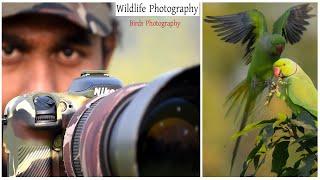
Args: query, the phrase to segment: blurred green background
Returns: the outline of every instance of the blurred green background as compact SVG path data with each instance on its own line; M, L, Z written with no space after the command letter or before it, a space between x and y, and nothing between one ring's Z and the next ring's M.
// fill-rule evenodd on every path
M200 63L200 22L199 17L116 17L120 23L121 37L118 47L112 59L109 69L110 74L121 79L124 84L127 84L143 82L149 82L161 74L176 68L184 67ZM179 28L169 27L162 28L158 26L151 27L147 26L135 27L129 26L130 20L144 22L149 19L153 21L173 21L173 20L181 22Z
M230 176L229 172L230 168L231 156L235 141L232 141L230 137L238 130L238 124L234 123L231 117L225 118L224 115L226 109L223 104L227 95L235 85L246 77L247 67L242 63L241 59L244 54L245 47L240 44L231 44L223 42L212 29L209 24L203 22L203 123L203 176ZM302 39L299 43L292 45L287 44L282 57L287 57L296 61L301 66L314 82L317 88L317 16L309 20L310 24L304 33ZM236 13L255 8L262 12L266 17L269 32L272 31L272 24L277 18L289 8L298 4L288 3L205 3L203 6L203 19L206 16L217 16ZM231 176L239 176L242 169L242 164L247 156L254 143L254 139L255 133L251 134L243 139L240 145L240 149ZM257 175L260 176L273 176L274 174L270 173L270 160L260 170ZM267 114L260 116L272 116L273 109L282 110L284 104L274 103L270 105ZM317 14L317 4L312 2L313 9L310 14ZM287 162L293 161L292 159Z

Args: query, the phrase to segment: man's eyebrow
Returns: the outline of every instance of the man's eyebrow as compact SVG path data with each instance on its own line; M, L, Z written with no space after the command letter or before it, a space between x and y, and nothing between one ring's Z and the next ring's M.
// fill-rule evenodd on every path
M21 50L27 50L28 48L28 43L22 38L16 35L12 34L10 34L3 32L2 37L2 41L11 44L17 48Z
M90 38L88 34L89 33L81 32L77 32L79 33L75 33L69 34L64 36L59 44L68 45L70 44L75 45L90 46L92 43Z

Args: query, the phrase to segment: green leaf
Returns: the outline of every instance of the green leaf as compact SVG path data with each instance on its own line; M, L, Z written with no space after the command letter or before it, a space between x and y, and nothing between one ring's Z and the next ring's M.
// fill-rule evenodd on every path
M317 128L312 125L308 124L303 121L295 120L291 120L291 123L296 126L301 127L305 128L304 129L304 131L308 131L307 130L311 131L315 133L317 130Z
M271 148L278 144L280 141L290 141L290 137L286 135L288 134L287 133L283 133L282 136L278 136L274 137L276 136L272 137L277 139L273 139L273 142L269 144L268 145L269 148Z
M243 169L240 175L242 177L244 176L249 166L250 162L254 159L256 155L259 151L263 144L263 143L261 140L251 151L248 156L246 160L243 164Z
M296 140L294 143L299 143L301 147L297 148L296 152L299 152L305 150L307 148L311 149L315 147L317 147L317 136L312 134L307 134L297 139Z
M310 142L314 143L315 147L317 144L317 135L315 134L306 134L301 137L297 139L296 139L294 143L304 142L307 141L312 141Z
M278 116L277 120L274 122L273 127L274 128L278 126L282 123L286 121L287 120L287 116L285 114L281 113L279 113Z
M258 155L254 157L254 163L255 171L258 167L260 158L260 155Z
M255 123L248 124L245 128L242 128L244 129L234 134L231 138L234 140L238 138L238 137L243 135L255 129L257 129L265 126L269 124L273 124L276 120L277 119L273 119L269 120L265 120Z
M285 168L282 173L281 175L280 173L280 176L285 177L295 177L299 175L298 172L298 170L294 168L290 167L286 168Z
M297 127L297 128L301 133L305 133L304 128L300 126Z
M311 176L317 173L317 122L312 119L312 116L308 116L308 114L303 114L303 116L299 116L298 121L296 118L292 119L279 116L278 120L274 119L261 121L259 122L250 124L233 136L234 139L245 134L248 132L259 128L260 132L256 138L256 146L251 151L243 164L243 168L240 176L245 176L250 165L254 166L254 172L251 176L255 176L261 165L265 162L266 154L269 150L273 149L272 158L272 164L271 171L276 173L279 176L284 176L288 177L295 176ZM295 160L293 167L286 166L289 156L288 148L293 144L300 144L295 152L306 150L306 152L293 154L294 157L302 156L296 162Z
M309 125L316 129L317 128L315 123L315 119L313 115L312 115L308 112L303 110L298 116L297 119L298 119L304 122L304 123Z
M299 160L295 162L294 167L296 169L299 167L302 160L303 159L299 159Z
M317 172L317 167L316 167L312 169L311 170L310 172L311 176L315 173Z
M258 170L265 161L266 157L266 155L264 155L263 158L256 168L254 173L253 176L256 176L256 174Z
M273 128L272 124L270 124L266 126L262 129L262 131L259 135L263 136L262 137L261 139L263 140L265 144L267 144L272 136L273 136L275 132Z
M315 162L316 155L312 154L310 155L309 155L305 158L303 158L301 162L303 163L301 163L302 165L300 169L299 167L299 175L301 176L308 177L310 176L312 171L312 167L314 166Z
M283 141L277 144L276 143L272 156L272 170L270 171L277 173L279 176L281 173L282 169L286 164L287 160L289 156L288 149L289 141Z

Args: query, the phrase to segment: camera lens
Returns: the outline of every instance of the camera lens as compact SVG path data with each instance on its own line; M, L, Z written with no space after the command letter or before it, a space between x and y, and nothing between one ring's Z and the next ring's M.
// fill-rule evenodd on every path
M199 115L196 107L191 103L181 98L172 98L165 101L160 104L150 113L145 122L149 123L142 127L141 134L139 138L138 153L139 174L142 176L193 176L199 173L199 168L198 164L199 160L199 148L200 144L199 139L199 128L197 122Z
M131 97L140 89L144 87L144 84L137 84L122 88L117 91L106 96L99 96L91 100L85 105L80 108L72 117L65 131L63 153L65 170L68 176L111 176L115 175L111 171L108 154L109 148L108 144L112 128L118 116L130 101Z
M119 115L113 127L108 146L109 161L112 173L118 176L200 176L200 77L200 68L197 66L182 71L169 73L153 81L140 90L132 99Z
M72 116L65 133L63 153L65 167L68 176L188 176L200 176L200 77L200 68L197 66L191 68L166 74L148 84L140 84L127 86L119 89L111 94L94 98L81 108Z

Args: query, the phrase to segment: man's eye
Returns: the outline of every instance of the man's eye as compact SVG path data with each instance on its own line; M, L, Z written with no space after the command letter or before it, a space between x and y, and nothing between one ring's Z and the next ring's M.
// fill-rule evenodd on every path
M67 48L63 50L63 54L67 57L71 57L73 55L74 51L74 50L70 48Z
M10 61L13 59L15 59L19 57L19 55L21 55L20 51L18 50L19 49L11 45L4 45L3 43L2 47L3 45L2 50L2 56L4 61L5 59L5 61L10 59Z
M79 57L79 53L73 49L71 48L65 48L63 49L59 52L59 54L61 59L65 59L74 60L74 59Z
M9 47L3 47L3 52L6 54L11 54L13 51L14 50L12 46L7 46Z
M15 47L8 45L10 46L3 46L2 50L5 55L9 55L13 54L16 49L17 48L13 48Z
M63 63L67 63L65 64L71 63L73 64L79 62L81 57L80 58L80 53L76 50L75 50L72 48L65 48L61 49L58 53L58 56L59 60Z

